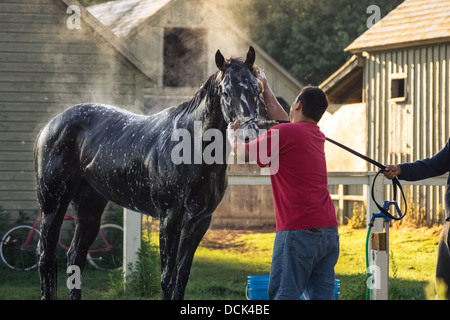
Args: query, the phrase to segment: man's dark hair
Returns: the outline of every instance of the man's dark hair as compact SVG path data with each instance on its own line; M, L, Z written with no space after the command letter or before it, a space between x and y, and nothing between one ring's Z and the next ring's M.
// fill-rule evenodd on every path
M308 86L304 87L301 92L298 98L297 102L301 102L303 106L302 111L303 115L312 119L318 123L325 112L328 106L328 99L325 93L320 88L308 85Z

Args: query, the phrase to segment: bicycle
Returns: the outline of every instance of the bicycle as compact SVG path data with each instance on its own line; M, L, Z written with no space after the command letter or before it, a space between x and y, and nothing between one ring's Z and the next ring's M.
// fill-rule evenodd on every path
M40 212L34 224L26 223L20 223L12 226L2 234L0 245L0 257L2 262L8 267L15 270L31 270L37 267L37 247L40 236L40 231L38 226L41 219L41 214ZM88 251L87 260L94 267L101 270L109 270L122 268L123 260L123 229L120 225L113 223L106 223L101 225L99 233L96 239ZM63 221L68 221L75 220L74 216L66 214ZM70 248L62 243L60 238L58 243L66 252Z

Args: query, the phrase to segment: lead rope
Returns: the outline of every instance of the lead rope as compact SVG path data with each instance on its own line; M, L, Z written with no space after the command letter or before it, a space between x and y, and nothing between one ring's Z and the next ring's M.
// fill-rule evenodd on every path
M389 212L389 208L385 209L376 201L374 193L374 187L376 180L380 173L384 172L386 168L385 166L378 162L352 149L332 139L326 137L326 140L353 154L372 164L376 166L380 169L375 176L373 180L371 194L372 199L379 210L385 215L390 218L394 220L400 220L406 215L407 209L407 204L405 195L402 187L399 181L396 177L392 179L393 191L393 198L396 202L397 194L397 188L400 190L404 204L405 208L403 213L398 213L398 215L393 215Z

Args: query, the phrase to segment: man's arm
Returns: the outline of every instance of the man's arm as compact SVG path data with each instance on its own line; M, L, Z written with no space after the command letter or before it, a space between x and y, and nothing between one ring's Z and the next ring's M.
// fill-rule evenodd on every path
M392 179L398 175L401 180L414 181L421 180L441 175L449 171L450 163L450 144L449 146L450 138L445 147L442 149L435 155L433 157L421 160L411 163L405 163L398 165L390 165L386 166L386 170L384 174L388 179Z
M268 83L267 79L264 72L258 68L254 71L256 76L263 84L263 89L264 87L263 96L265 105L268 118L271 120L285 120L289 121L289 116L280 104L276 98Z

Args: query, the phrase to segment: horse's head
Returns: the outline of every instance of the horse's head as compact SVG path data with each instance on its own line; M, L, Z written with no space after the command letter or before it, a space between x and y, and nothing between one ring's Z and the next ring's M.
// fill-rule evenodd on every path
M253 74L253 65L255 61L255 50L251 46L245 59L232 59L226 60L218 49L216 53L215 58L217 67L221 71L218 76L219 86L220 103L225 121L228 123L239 120L245 136L247 140L252 140L257 137L259 130L255 122L258 116L259 110L259 106L263 101L258 97L262 91L262 86Z

